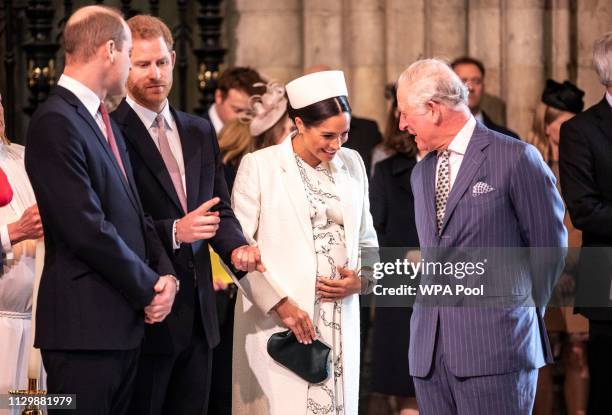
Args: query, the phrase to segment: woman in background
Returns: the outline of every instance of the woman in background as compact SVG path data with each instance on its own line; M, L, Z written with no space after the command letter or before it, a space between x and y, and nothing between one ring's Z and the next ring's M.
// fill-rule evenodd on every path
M6 175L4 186L8 185L12 196L6 205L0 207L0 239L2 246L3 263L0 270L0 394L6 394L9 389L28 389L28 360L31 349L30 344L32 313L32 302L35 273L36 240L43 236L42 226L34 194L24 167L24 146L11 144L5 135L4 124L4 111L0 95L0 168ZM4 413L1 407L0 413Z
M244 155L263 148L277 144L286 137L294 126L287 114L287 100L285 96L285 89L283 85L276 82L272 82L266 85L266 92L261 95L254 95L250 97L248 111L235 120L224 126L219 135L219 146L222 154L228 188L231 194L237 170Z
M564 370L564 394L567 415L586 415L589 381L586 351L586 343L588 339L588 319L574 313L571 307L548 307L545 317L546 324L555 357L561 356ZM555 175L559 187L559 134L561 125L583 109L584 104L583 99L584 92L568 81L561 84L549 79L542 95L542 101L536 109L532 130L525 140L537 147ZM565 268L555 289L556 298L570 296L574 293L576 268L578 263L578 249L581 245L581 232L573 227L567 212L563 221L568 230L568 244L570 249L566 258ZM539 369L538 386L534 408L534 415L551 415L553 410L553 364Z
M383 262L393 262L404 257L415 261L419 260L418 250L419 244L415 221L414 201L410 183L410 176L415 165L426 153L419 153L413 136L400 130L396 99L389 112L388 122L382 147L377 150L387 157L378 161L375 167L371 185L370 201L373 220L380 246L397 249L382 250ZM418 415L418 409L413 381L409 375L408 354L412 308L405 304L382 304L378 303L374 315L372 349L372 391L394 398L399 415ZM401 258L390 258L389 255L401 256Z
M379 162L388 158L396 153L395 145L399 142L396 138L402 135L406 136L407 133L400 130L399 127L399 111L398 109L396 85L394 82L385 86L385 98L389 101L390 105L387 114L384 134L382 142L376 145L372 152L371 171L371 176L373 176L375 171L375 165Z

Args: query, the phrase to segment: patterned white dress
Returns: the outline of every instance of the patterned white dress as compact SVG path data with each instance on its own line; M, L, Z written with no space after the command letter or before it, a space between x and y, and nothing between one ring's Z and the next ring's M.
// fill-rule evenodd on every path
M333 176L327 163L322 163L313 168L295 154L296 161L310 207L310 212L317 263L317 277L325 277L335 279L339 278L336 266L346 267L348 265L343 218L340 200L337 194ZM317 298L315 304L313 324L320 340L331 347L331 361L333 370L327 380L319 384L310 384L308 388L307 409L307 414L323 415L328 414L344 414L344 396L343 361L342 350L341 301L327 302L322 302Z

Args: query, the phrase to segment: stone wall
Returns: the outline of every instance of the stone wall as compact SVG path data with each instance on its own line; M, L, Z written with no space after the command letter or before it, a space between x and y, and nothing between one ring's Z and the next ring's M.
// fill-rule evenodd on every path
M571 79L586 91L587 107L601 98L602 90L591 68L591 48L594 39L612 28L612 2L604 0L285 0L229 0L226 5L226 17L235 24L226 33L228 44L233 46L228 64L252 65L268 76L285 82L299 75L303 69L315 64L325 64L346 71L351 103L356 114L376 119L382 127L386 109L383 88L385 83L394 81L403 69L420 57L441 57L451 60L466 53L482 60L486 67L486 89L488 93L484 105L493 118L506 124L523 136L527 133L531 124L533 110L538 101L546 78L551 77L560 81Z

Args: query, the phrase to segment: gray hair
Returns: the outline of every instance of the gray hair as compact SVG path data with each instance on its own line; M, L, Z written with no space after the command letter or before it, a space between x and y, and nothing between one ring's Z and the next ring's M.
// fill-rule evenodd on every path
M451 109L455 109L462 104L467 105L468 95L468 89L458 76L447 63L442 60L437 58L427 59L419 60L410 65L400 76L398 83L398 88L403 87L408 89L408 100L410 105L419 110L424 108L428 101L433 101L442 104Z
M593 65L601 83L607 87L612 85L612 32L608 32L594 42L593 51Z

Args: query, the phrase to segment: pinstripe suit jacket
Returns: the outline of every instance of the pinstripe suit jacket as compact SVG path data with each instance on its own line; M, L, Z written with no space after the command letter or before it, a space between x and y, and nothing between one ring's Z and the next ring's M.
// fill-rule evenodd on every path
M555 185L556 181L552 173L533 146L493 131L477 122L447 202L444 221L440 235L438 235L435 216L435 189L436 155L433 151L415 166L411 179L415 202L416 223L421 247L428 248L527 247L567 247L567 233L563 223L564 207ZM480 307L445 307L416 304L411 322L411 337L409 353L411 376L425 377L430 371L437 336L448 366L455 376L464 377L507 373L522 369L537 368L552 360L542 316L544 309L536 307ZM537 296L525 281L539 281L545 292L536 294L546 296L552 288L563 264L562 250L554 250L555 254L547 257L527 258L524 263L512 269L520 274L523 284L513 288L513 293L527 297ZM476 196L471 192L477 182L485 182L496 190ZM510 276L497 269L488 269L483 278L491 279L501 272L504 280Z

